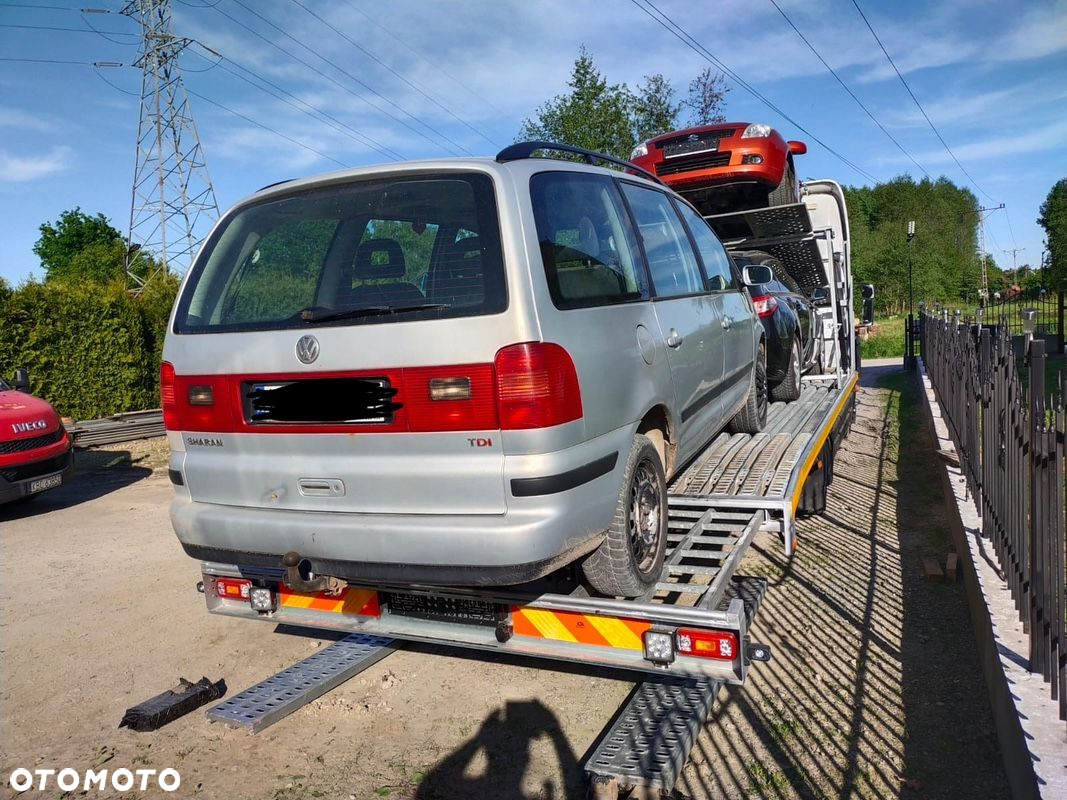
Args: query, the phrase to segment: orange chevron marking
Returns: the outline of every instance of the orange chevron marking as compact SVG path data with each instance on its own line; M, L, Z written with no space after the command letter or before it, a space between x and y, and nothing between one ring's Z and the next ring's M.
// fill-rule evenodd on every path
M369 589L355 588L347 588L338 596L327 596L323 594L304 594L283 590L279 592L279 603L281 607L313 610L322 612L361 616L372 616L377 617L381 615L377 592Z
M642 650L642 634L651 627L650 623L639 620L580 614L576 612L553 611L515 606L512 610L512 622L515 635L605 647L635 650Z

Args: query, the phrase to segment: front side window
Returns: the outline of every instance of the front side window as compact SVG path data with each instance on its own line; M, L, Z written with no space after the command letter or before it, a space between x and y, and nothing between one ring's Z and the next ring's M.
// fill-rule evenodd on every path
M530 185L531 197L545 273L554 304L562 309L607 305L647 298L648 293L635 237L614 181L607 176L570 172L545 172L532 176Z
M670 200L665 194L657 190L624 182L623 191L631 208L643 242L655 294L661 298L694 294L706 291L703 276L688 237Z
M493 183L488 176L471 173L379 179L310 189L246 206L230 216L206 245L179 303L175 326L178 333L299 328L314 325L385 323L414 319L435 319L498 313L506 308L507 300Z
M701 217L686 203L677 203L678 207L691 232L698 251L701 257L707 277L708 288L713 291L720 291L735 288L734 280L729 257L720 241L705 220Z

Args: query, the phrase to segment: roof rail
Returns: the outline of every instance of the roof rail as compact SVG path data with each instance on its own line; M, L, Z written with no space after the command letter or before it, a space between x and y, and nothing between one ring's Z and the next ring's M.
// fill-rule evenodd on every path
M275 187L284 184L292 182L297 179L286 179L269 184L266 185L257 190L259 192L265 191L267 189Z
M551 150L579 155L588 164L595 165L599 162L606 162L635 172L661 185L667 185L654 174L626 160L620 159L613 156L562 143L542 141L527 141L510 145L499 152L495 159L499 164L533 157L534 152L540 150Z

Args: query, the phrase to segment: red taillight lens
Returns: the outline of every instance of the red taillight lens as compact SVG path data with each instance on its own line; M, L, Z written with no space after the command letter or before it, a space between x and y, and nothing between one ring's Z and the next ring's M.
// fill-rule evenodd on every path
M251 583L250 580L229 578L218 578L215 582L215 591L217 596L222 599L243 600L248 601L250 594Z
M176 400L176 378L174 366L168 362L162 362L160 373L160 391L165 429L170 430L180 430L180 422L178 408Z
M573 362L566 350L557 344L547 343L527 343L509 346L499 351L495 359L497 395L500 427L506 430L530 429L554 426L581 418L583 414L579 384Z
M404 405L411 432L454 431L470 430L477 431L498 429L497 407L494 392L494 370L491 364L421 368L406 368L403 372L403 387L398 398Z
M754 307L759 317L763 318L771 316L778 307L778 302L776 298L768 295L769 296L758 296L753 298Z
M683 655L729 661L733 661L738 655L738 639L736 633L728 631L713 631L682 628L676 632L676 648L678 653Z

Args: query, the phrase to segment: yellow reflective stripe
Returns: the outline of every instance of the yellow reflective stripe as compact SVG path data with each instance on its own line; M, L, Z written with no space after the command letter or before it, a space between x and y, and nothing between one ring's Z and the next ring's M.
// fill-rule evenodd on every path
M795 514L802 496L804 484L820 452L835 424L845 407L850 396L855 389L859 376L857 372L851 379L841 397L828 423L823 430L815 446L809 455L802 469L801 473L804 477L799 483L792 499L792 507Z
M289 607L308 608L314 601L316 597L307 595L286 594L281 596L281 605Z
M635 650L643 650L642 640L628 627L618 619L587 615L583 618L614 647Z
M524 616L540 633L544 638L570 642L578 641L573 635L556 617L552 612L528 608L521 611Z

